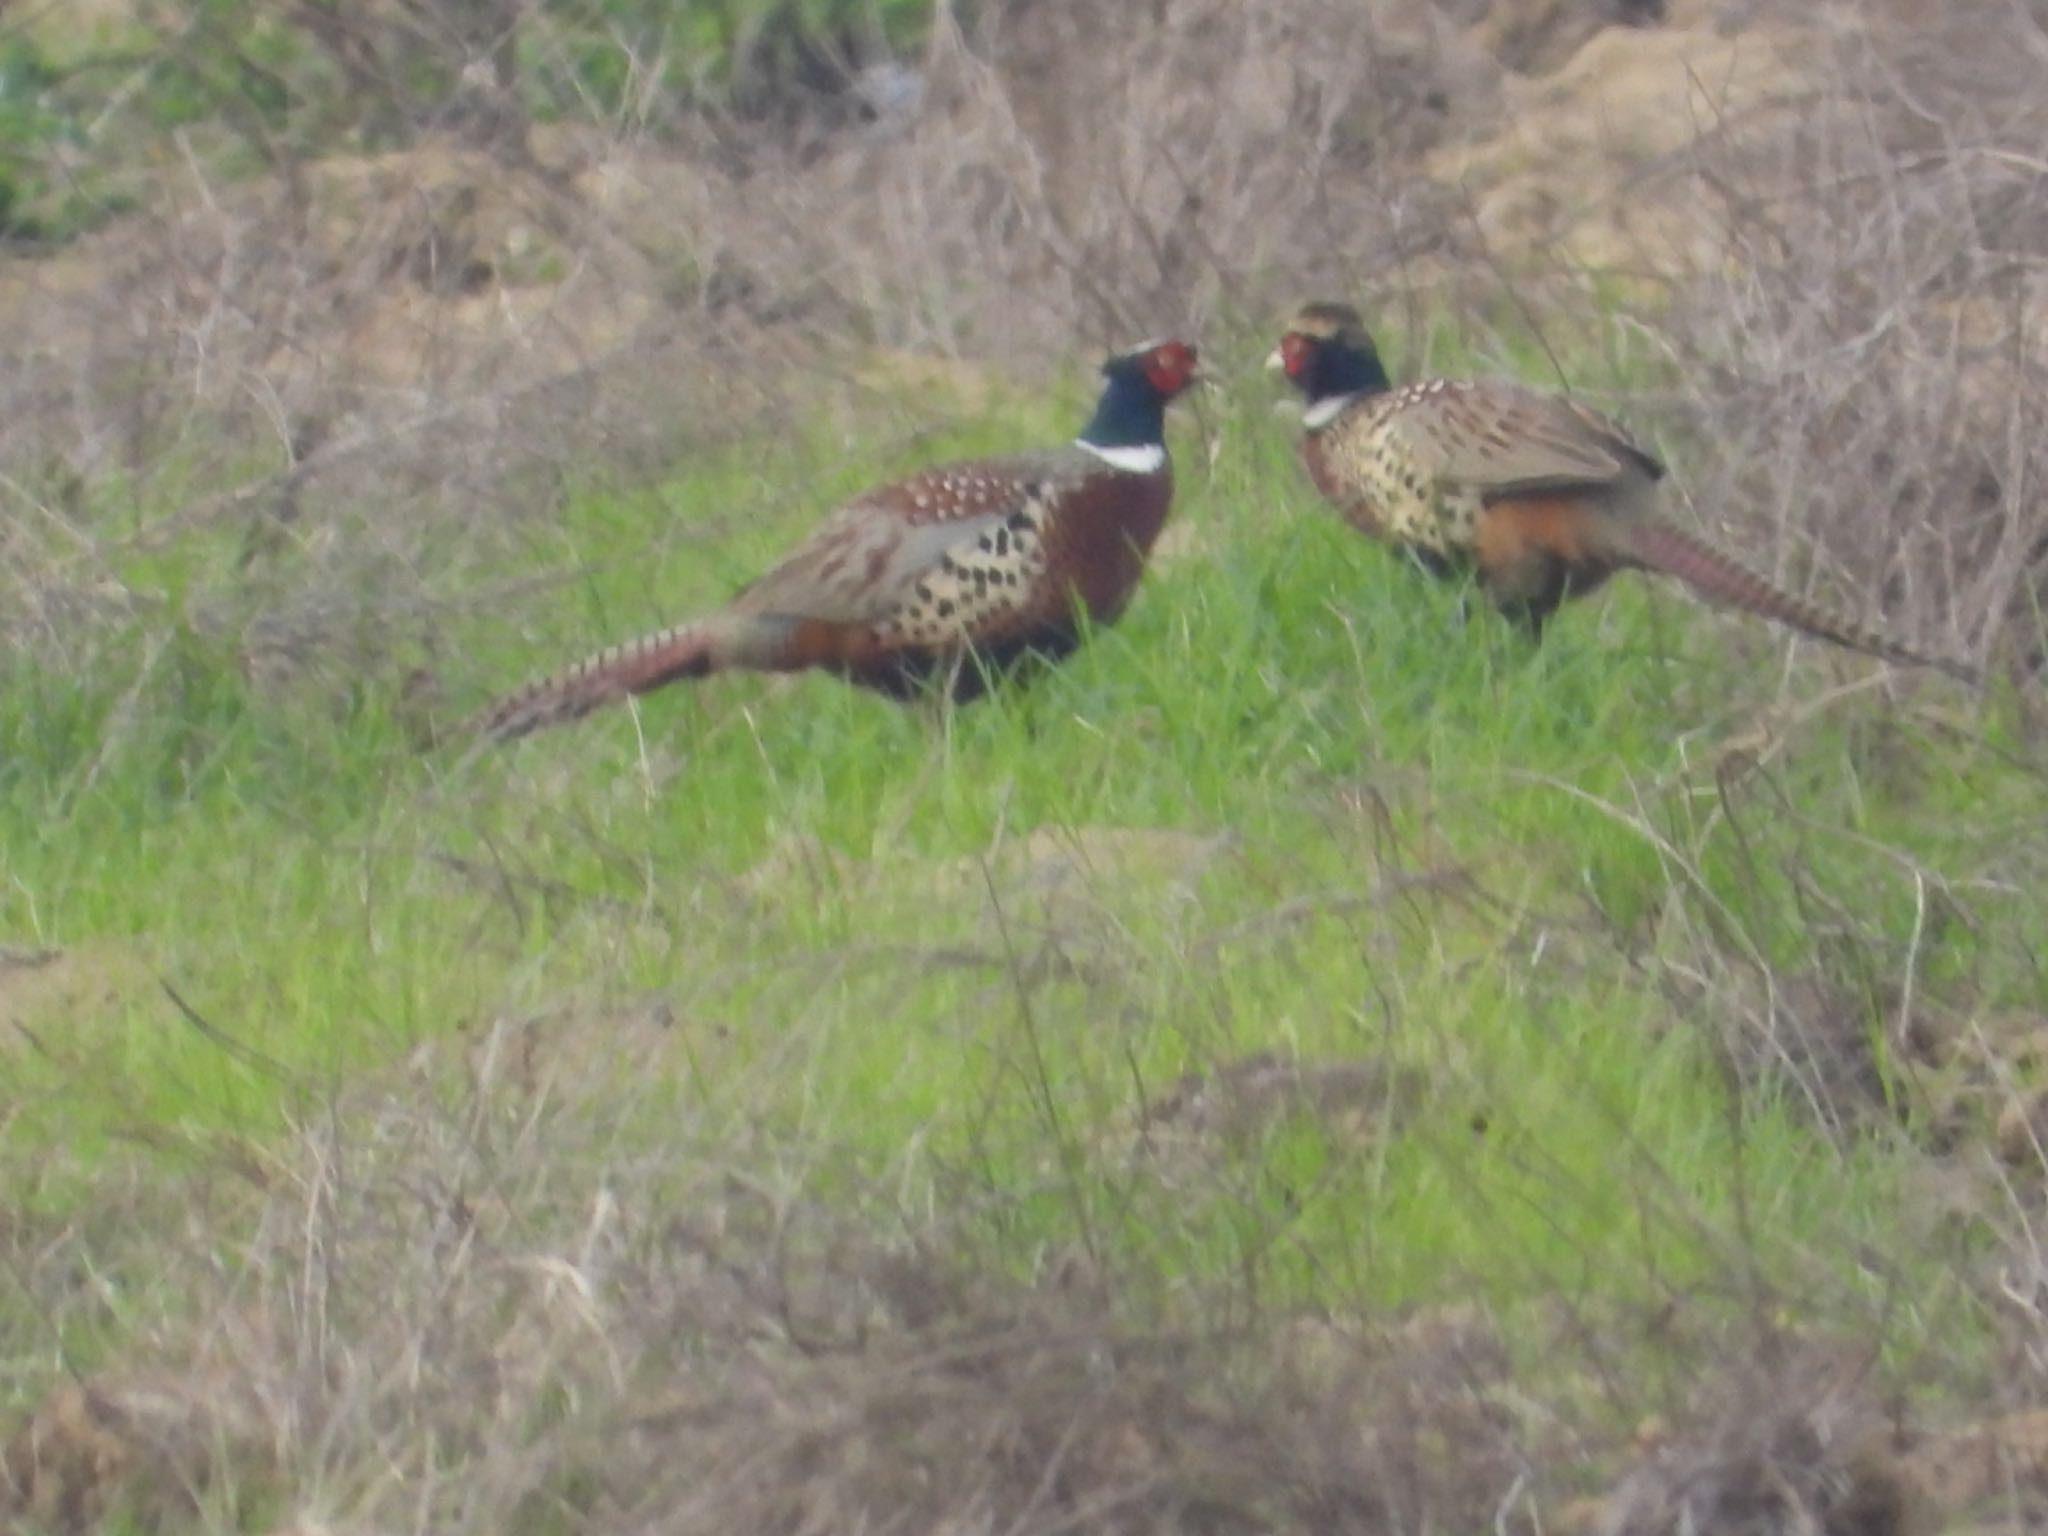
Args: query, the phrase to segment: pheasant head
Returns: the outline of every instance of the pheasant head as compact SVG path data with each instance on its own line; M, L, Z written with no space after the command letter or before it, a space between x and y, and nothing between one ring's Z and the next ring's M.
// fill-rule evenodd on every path
M1105 384L1094 414L1080 434L1078 443L1104 456L1125 451L1132 459L1158 457L1163 463L1166 406L1198 380L1196 347L1178 340L1150 341L1111 357L1101 366Z
M1355 307L1335 302L1315 302L1304 305L1295 315L1266 361L1267 368L1284 371L1313 408L1323 402L1386 391L1391 384L1372 339Z

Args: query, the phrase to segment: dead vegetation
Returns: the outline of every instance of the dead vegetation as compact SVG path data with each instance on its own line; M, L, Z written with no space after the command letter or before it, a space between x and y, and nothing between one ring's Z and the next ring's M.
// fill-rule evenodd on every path
M1991 1383L1934 1344L1908 1360L1882 1360L1894 1256L1862 1256L1872 1296L1840 1280L1828 1232L1772 1275L1752 1268L1731 1231L1725 1268L1663 1286L1650 1306L1588 1305L1559 1274L1512 1319L1475 1304L1289 1306L1233 1272L1160 1273L1081 1243L1020 1253L997 1242L1007 1208L1043 1195L960 1171L932 1203L847 1172L838 1149L758 1121L744 1095L699 1095L686 1086L724 1027L653 998L480 1023L344 1090L303 1092L293 1135L261 1146L160 1136L67 1220L0 1213L0 1264L42 1345L15 1367L25 1406L0 1429L0 1525L67 1536L126 1523L148 1530L722 1532L973 1531L1387 1536L1431 1529L1612 1536L1927 1535L1961 1521L2013 1533L2048 1515L2048 1440L2038 1403L2048 1279L2035 1234L2044 1186L2038 1143L1987 1169L1985 1099L1901 1204L1930 1243L1965 1208L1978 1228L1953 1273L1989 1313L2007 1357ZM1367 1057L1303 1059L1277 1049L1208 1061L1141 1098L1109 1135L1060 1150L1143 1209L1228 1200L1277 1241L1287 1220L1260 1205L1260 1147L1287 1124L1307 1124L1354 1159L1394 1136L1514 1145L1516 1130L1412 1067ZM1664 1028L1725 1021L1738 1105L1791 1088L1809 1099L1819 1135L1886 1134L1867 1013L1817 978L1740 1007L1679 997ZM1169 904L1191 861L1242 854L1097 830L1023 839L980 871L1017 931L1043 920L1051 953L1112 911L1087 899L1127 883ZM1493 965L1548 932L1552 965L1622 963L1567 913L1520 912L1474 876L1410 870L1390 847L1363 934L1400 920L1451 933L1453 905L1484 915ZM1189 964L1223 966L1287 939L1285 910L1257 931L1195 937ZM1616 1168L1654 1222L1690 1208L1656 1168ZM2018 1019L1988 1050L1983 1087L2011 1087L2029 1034ZM1027 996L1048 986L1035 952L1002 953L975 962ZM104 1329L122 1341L114 1362L70 1361L57 1343ZM1741 974L1702 937L1688 962Z
M1692 497L1708 516L1742 506L1755 521L1745 545L1779 551L1781 576L1794 559L1831 584L1861 593L1902 631L2031 671L2041 663L2044 563L2039 422L2048 406L2048 292L2038 255L2048 206L2041 165L2022 145L2038 143L2048 115L2018 81L2048 58L2048 33L2018 5L1970 12L1905 8L1817 40L1836 92L1819 98L1783 134L1747 149L1740 167L1701 163L1698 187L1726 219L1734 262L1686 294L1669 333L1688 377L1706 383L1693 408L1718 461L1696 476Z
M1303 1318L1278 1357L1267 1337L1134 1311L1077 1255L1014 1279L977 1262L944 1231L890 1221L856 1190L836 1209L786 1193L770 1148L617 1141L611 1091L569 1078L532 1110L507 1116L487 1071L467 1105L400 1095L366 1099L308 1134L241 1209L242 1241L199 1360L60 1386L4 1449L0 1510L52 1530L85 1531L118 1508L173 1525L203 1509L232 1525L274 1509L277 1529L373 1530L416 1516L437 1530L920 1531L1395 1530L1420 1517L1481 1520L1518 1480L1502 1355L1479 1320L1357 1334Z
M0 1449L0 1512L18 1529L84 1533L118 1517L151 1529L381 1530L415 1522L437 1531L893 1531L1386 1533L1430 1529L1639 1533L1821 1530L1907 1536L1958 1510L2040 1512L2048 1467L2037 1422L2025 1416L1937 1432L1880 1391L1866 1351L1745 1322L1562 1319L1550 1349L1521 1357L1471 1308L1340 1318L1272 1313L1225 1289L1158 1293L1070 1251L1020 1274L872 1189L845 1186L828 1202L797 1192L796 1146L735 1140L730 1126L623 1125L609 1076L562 1060L542 1095L510 1094L511 1051L477 1055L465 1079L353 1092L259 1169L215 1184L177 1243L149 1220L153 1284L129 1300L157 1323L154 1359L60 1381ZM0 1229L9 1268L53 1319L101 1304L77 1266L119 1272L137 1213L107 1207L73 1230ZM1670 1395L1607 1373L1652 1335L1694 1374Z
M290 154L281 173L233 179L185 141L142 206L56 253L10 261L0 279L10 362L0 393L0 465L14 509L0 554L9 644L64 645L150 609L119 573L127 559L221 523L246 527L253 560L196 615L246 649L259 677L342 657L329 677L395 676L444 664L471 578L469 558L557 499L567 465L636 484L683 453L861 393L871 349L996 359L1010 379L1039 378L1052 360L1167 328L1251 341L1304 292L1360 297L1400 359L1447 317L1483 357L1534 328L1569 381L1598 392L1607 381L1582 361L1615 344L1670 373L1670 394L1617 402L1678 453L1695 510L1792 586L1844 594L1919 645L2032 667L2042 654L2039 420L2048 347L2038 259L2041 28L2019 0L1926 18L1905 0L1875 0L1819 15L1787 6L1229 4L1176 0L1167 23L1074 0L993 9L968 29L943 15L895 107L829 133L716 115L526 125L515 144L426 119L410 143L363 156Z
M2048 297L2041 18L2021 0L1965 6L1221 3L1134 8L1045 0L933 36L912 105L824 135L706 116L656 136L624 120L457 134L236 180L196 153L169 162L156 200L60 252L7 263L0 416L0 644L63 657L157 619L159 596L124 577L130 560L224 525L245 531L247 558L181 617L224 634L251 676L338 694L412 672L464 694L462 640L506 594L478 580L479 550L548 515L571 468L633 479L824 402L890 395L933 355L973 357L1004 379L1164 326L1250 338L1305 292L1360 297L1402 358L1419 359L1442 315L1483 356L1534 329L1566 369L1611 340L1668 382L1624 404L1672 450L1694 511L1792 588L1853 594L1911 642L2038 672L2048 563ZM832 1204L791 1193L825 1152L684 1127L634 1142L599 1084L537 1077L488 1030L452 1100L438 1081L355 1092L274 1157L198 1174L208 1193L181 1223L147 1180L61 1232L0 1212L0 1255L39 1316L106 1308L105 1276L154 1276L133 1359L103 1371L18 1361L4 1390L30 1406L0 1453L0 1513L32 1530L90 1531L117 1508L158 1529L1069 1532L1920 1532L1961 1511L1993 1531L2048 1517L2036 1385L2048 1346L2048 1263L2041 1254L2040 1020L1965 1023L1969 978L1918 991L1926 951L1885 950L1816 890L1814 914L1840 934L1833 971L1780 975L1692 910L1671 917L1673 1016L1710 1018L1743 1091L1799 1096L1822 1135L1919 1134L1945 1156L1928 1175L1997 1233L1967 1284L2001 1315L2012 1381L1972 1424L1892 1401L1868 1359L1751 1315L1669 1342L1669 1319L1566 1319L1547 1359L1518 1361L1484 1315L1283 1317L1230 1294L1163 1299L1065 1253L1021 1274L865 1187ZM1412 1085L1374 1061L1298 1062L1275 1054L1210 1065L1155 1097L1116 1151L1169 1187L1213 1183L1233 1137L1305 1113L1370 1144ZM1085 927L1095 843L1019 846L1023 918ZM1200 841L1118 847L1168 888L1225 853ZM1672 1346L1679 1386L1630 1380L1628 1347ZM659 1056L667 1024L632 1021L633 1052Z

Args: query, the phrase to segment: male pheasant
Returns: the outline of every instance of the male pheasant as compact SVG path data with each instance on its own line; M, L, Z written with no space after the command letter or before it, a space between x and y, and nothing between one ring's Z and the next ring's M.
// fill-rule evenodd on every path
M1842 646L1906 664L1931 666L1975 682L1977 673L1965 663L1922 654L1783 591L1657 514L1654 499L1665 467L1617 424L1583 405L1500 379L1434 380L1393 387L1356 309L1340 303L1312 303L1299 310L1266 364L1284 371L1307 399L1303 456L1316 487L1361 532L1409 552L1426 568L1447 576L1472 571L1494 604L1536 636L1564 600L1592 592L1620 569L1640 569L1673 576L1709 599L1735 606Z
M501 740L577 719L604 705L675 681L733 669L788 672L816 668L893 697L908 698L930 683L966 702L1027 656L1058 660L1079 643L1079 614L1098 624L1113 623L1130 600L1170 508L1173 484L1164 438L1164 411L1196 378L1196 348L1166 339L1111 357L1102 367L1106 382L1093 416L1071 445L1026 455L945 464L868 492L836 509L808 539L716 612L602 652L501 700L480 720L479 732Z

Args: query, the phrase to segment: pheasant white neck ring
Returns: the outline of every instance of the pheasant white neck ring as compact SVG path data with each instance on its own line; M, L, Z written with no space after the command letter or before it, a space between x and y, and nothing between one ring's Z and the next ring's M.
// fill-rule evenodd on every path
M1319 430L1327 425L1362 397L1363 391L1323 397L1310 404L1304 412L1303 421L1305 428L1310 431Z
M1083 438L1076 441L1077 446L1120 471L1138 474L1151 474L1163 469L1167 460L1167 452L1163 445L1157 443L1116 446L1105 446L1090 442Z

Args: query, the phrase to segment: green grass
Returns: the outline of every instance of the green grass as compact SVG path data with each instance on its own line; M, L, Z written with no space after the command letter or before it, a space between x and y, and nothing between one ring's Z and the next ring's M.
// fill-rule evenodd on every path
M0 701L0 941L68 947L111 980L26 1017L38 1045L10 1042L0 1164L20 1209L76 1210L143 1145L175 1170L271 1137L415 1046L498 1017L571 1015L587 1042L655 994L673 1011L670 1072L619 1071L621 1136L767 1128L807 1192L851 1200L880 1183L911 1208L948 1208L1012 1265L1078 1246L1173 1305L1194 1280L1340 1309L1467 1297L1531 1318L1564 1300L1595 1315L1685 1293L1713 1306L1876 1316L1900 1286L1923 1298L1887 1343L1968 1352L1970 1310L1945 1280L1971 1233L1935 1232L1900 1192L1917 1150L1879 1115L1831 1133L1787 1082L1736 1091L1718 1045L1767 978L1818 977L1863 1007L1892 1091L1907 1091L1881 1044L1908 977L1920 1003L1971 1018L2048 1008L2033 945L2047 926L2038 776L2019 762L2007 712L1936 685L1903 708L1871 690L1821 694L1868 667L1803 650L1787 683L1778 639L1632 581L1560 618L1540 652L1347 532L1316 506L1291 460L1290 429L1252 398L1207 410L1219 447L1212 474L1183 423L1181 520L1198 544L1152 574L1128 618L1051 676L968 709L902 708L825 680L714 679L473 760L408 747L393 682L335 703L252 690L228 647L174 621L58 671L15 662ZM837 431L695 463L649 494L579 497L476 581L578 563L587 579L475 619L444 680L463 706L573 654L717 601L842 495L920 461L1060 434L1077 404L961 426L939 439L853 452ZM1182 1156L1130 1156L1133 1118L1180 1074L1264 1051L1386 1063L1408 1073L1392 1119L1292 1114ZM1041 829L1064 829L1097 863L1049 896L1004 861ZM189 546L156 572L166 595L225 578L239 545ZM1109 838L1126 828L1187 835L1131 860ZM0 1307L0 1341L21 1342L40 1324ZM185 1019L156 982L167 980L216 1033Z

